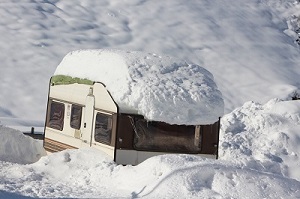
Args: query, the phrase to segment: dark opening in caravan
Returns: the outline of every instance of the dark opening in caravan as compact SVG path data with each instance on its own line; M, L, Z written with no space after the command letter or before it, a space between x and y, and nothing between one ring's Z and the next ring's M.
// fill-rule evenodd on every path
M152 156L169 153L179 153L194 154L217 159L219 138L220 118L223 114L224 106L222 95L214 82L212 74L202 67L191 63L167 56L162 56L143 52L101 49L102 50L80 50L69 53L60 63L50 81L45 131L44 146L48 152L54 152L69 149L88 147L94 147L106 153L118 164L137 164Z

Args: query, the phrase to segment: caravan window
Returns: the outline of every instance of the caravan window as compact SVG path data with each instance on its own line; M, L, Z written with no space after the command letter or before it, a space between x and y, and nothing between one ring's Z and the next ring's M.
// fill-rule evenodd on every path
M81 125L82 110L82 106L72 105L71 114L70 122L70 126L75 129L79 130Z
M50 105L50 112L49 119L47 123L47 125L48 127L62 131L63 129L64 121L64 117L65 107L63 103L59 103L59 102L52 101Z
M111 145L112 124L112 117L111 115L103 114L98 112L96 116L95 129L95 141L98 142Z
M166 152L177 152L182 153L186 152L191 153L199 153L201 150L201 139L199 139L199 131L195 129L195 126L177 125L172 125L162 122L149 122L144 119L137 119L135 122L134 148L137 150L144 150Z

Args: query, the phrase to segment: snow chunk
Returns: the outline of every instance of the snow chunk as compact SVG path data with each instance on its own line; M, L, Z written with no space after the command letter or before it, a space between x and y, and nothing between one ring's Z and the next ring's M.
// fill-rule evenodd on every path
M253 102L246 102L243 106L224 116L221 121L220 138L220 148L219 155L220 159L232 161L259 170L264 170L268 172L276 173L284 176L300 180L299 164L300 150L299 142L300 143L300 100L290 101L282 101L278 99L273 99L264 105Z
M145 116L147 120L162 121L172 124L184 124L188 125L209 124L216 122L221 115L222 117L224 110L224 104L222 96L215 83L212 74L202 67L198 65L186 62L172 57L134 51L135 52L116 50L100 49L98 50L82 50L70 52L62 61L55 71L55 75L65 75L73 77L83 78L104 83L119 107L121 112L135 112Z
M28 136L23 135L23 133L18 130L3 126L0 125L0 138L1 142L0 147L0 161L4 161L22 164L26 164L35 162L39 160L43 155L46 155L46 153L41 142L34 139Z

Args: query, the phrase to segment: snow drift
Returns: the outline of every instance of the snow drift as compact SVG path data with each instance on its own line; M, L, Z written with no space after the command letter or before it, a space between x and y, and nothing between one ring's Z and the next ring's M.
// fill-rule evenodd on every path
M33 139L33 138L23 135L23 133L17 130L8 127L2 126L0 124L0 141L1 139L0 148L0 160L3 161L7 161L21 164L25 164L32 163L37 161L44 155L46 155L46 152L43 147L41 142Z
M231 113L224 116L221 121L220 142L220 159L224 159L246 166L259 168L267 172L276 173L283 176L300 180L300 172L299 168L300 164L300 133L300 100L290 101L282 101L278 99L274 99L263 105L253 102L247 102L241 107L236 109Z

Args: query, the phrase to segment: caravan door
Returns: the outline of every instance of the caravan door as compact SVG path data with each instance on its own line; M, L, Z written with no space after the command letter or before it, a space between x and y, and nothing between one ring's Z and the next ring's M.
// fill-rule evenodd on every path
M89 93L86 98L84 110L84 119L83 130L81 136L81 140L83 141L82 146L91 146L91 142L93 129L94 111L95 103L95 98L93 94L93 88L91 87L89 91Z

